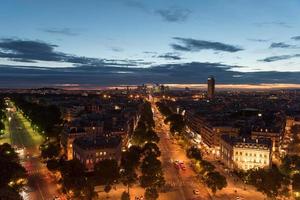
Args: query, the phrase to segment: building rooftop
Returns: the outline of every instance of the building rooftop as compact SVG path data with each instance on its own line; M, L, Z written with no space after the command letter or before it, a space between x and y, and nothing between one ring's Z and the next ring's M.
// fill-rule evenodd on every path
M222 140L231 145L235 147L246 148L269 148L267 149L271 148L272 144L271 140L269 139L254 139L243 137L236 137L227 135L223 135L221 136Z
M75 145L79 147L80 148L87 150L109 148L115 148L119 146L121 142L121 137L116 137L118 136L113 137L99 136L95 137L84 137L75 139L73 145Z

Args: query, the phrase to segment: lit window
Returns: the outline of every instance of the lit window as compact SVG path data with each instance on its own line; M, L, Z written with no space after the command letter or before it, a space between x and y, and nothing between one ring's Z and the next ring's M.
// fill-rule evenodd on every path
M106 152L103 152L103 155L106 155Z

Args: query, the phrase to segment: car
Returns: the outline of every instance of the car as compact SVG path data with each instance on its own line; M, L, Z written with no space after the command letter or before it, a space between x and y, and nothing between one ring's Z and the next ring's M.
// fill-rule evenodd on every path
M194 189L193 192L194 195L199 195L200 193L201 192L197 189Z

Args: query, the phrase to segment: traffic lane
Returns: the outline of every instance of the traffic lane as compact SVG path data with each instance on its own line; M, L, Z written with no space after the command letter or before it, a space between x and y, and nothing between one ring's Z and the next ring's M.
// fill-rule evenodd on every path
M190 168L189 170L187 167L184 171L180 169L175 168L174 162L170 162L175 160L179 158L176 156L180 150L174 145L170 145L170 141L168 137L169 136L164 136L164 134L160 134L162 135L161 139L162 145L162 151L166 153L165 155L168 155L166 159L168 162L167 167L168 165L168 170L166 170L170 173L166 173L177 187L181 188L182 191L184 196L188 199L194 198L201 199L207 199L207 195L202 195L202 197L198 196L200 195L195 195L193 191L199 188L197 181L196 183L195 180L196 179L192 179L193 173ZM201 194L204 194L208 192L204 190Z
M183 161L185 166L185 170L177 169L175 167L174 163L172 163L178 175L177 176L183 179L179 182L181 188L184 190L185 195L187 198L208 199L211 197L206 189L206 186L202 184L195 178L195 174L192 168L189 166L190 160L186 157L185 152L182 148L177 145L176 144L167 134L162 134L163 130L159 130L159 132L161 136L161 140L163 144L163 148L167 153L168 151L168 155L171 155L173 161L178 160ZM197 195L194 194L194 190L199 190L202 195L201 196Z

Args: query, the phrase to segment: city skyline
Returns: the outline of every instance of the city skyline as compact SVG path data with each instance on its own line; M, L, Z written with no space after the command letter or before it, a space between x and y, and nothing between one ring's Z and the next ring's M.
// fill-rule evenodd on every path
M77 2L63 1L40 2L35 0L24 2L16 1L3 1L0 8L2 29L0 36L0 74L2 87L24 87L51 86L67 84L109 85L153 83L205 83L207 76L214 75L220 83L230 84L287 83L299 83L300 71L299 67L300 61L300 33L299 29L300 21L297 15L300 4L297 0L287 1L236 1L229 3L225 0L213 1L196 1L190 0L184 3L180 1L148 1L125 0Z

